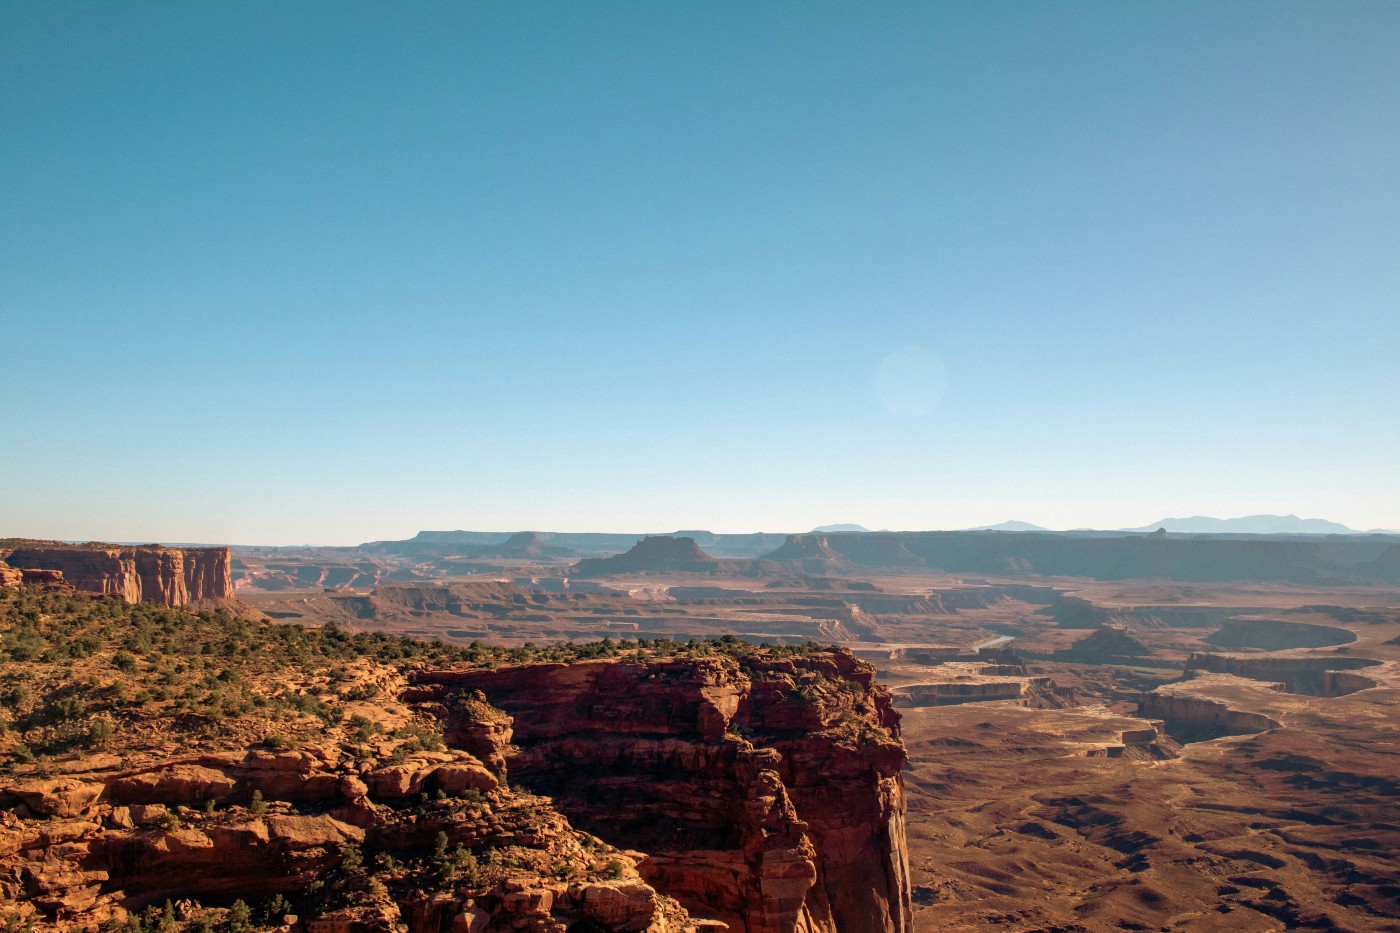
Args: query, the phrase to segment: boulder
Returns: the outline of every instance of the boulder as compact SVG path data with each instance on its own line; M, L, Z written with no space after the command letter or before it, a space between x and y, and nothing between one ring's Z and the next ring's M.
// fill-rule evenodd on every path
M106 789L103 783L86 781L74 778L58 778L60 779L30 781L8 786L4 791L22 800L37 814L54 817L72 817L81 814L98 802Z
M489 793L498 789L499 781L482 763L474 761L460 761L438 767L432 773L432 783L446 794L453 796L459 796L470 790Z
M220 770L193 764L183 764L144 772L116 779L110 786L110 795L115 802L158 803L173 805L196 806L209 799L220 800L230 796L238 783Z
M642 882L604 882L586 885L575 899L580 903L584 916L607 929L627 933L646 930L657 913L658 906L655 890Z

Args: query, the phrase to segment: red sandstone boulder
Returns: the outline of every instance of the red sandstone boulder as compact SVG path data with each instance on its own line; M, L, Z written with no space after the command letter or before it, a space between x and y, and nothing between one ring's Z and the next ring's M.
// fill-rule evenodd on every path
M628 933L646 930L657 913L656 891L642 882L608 882L585 885L570 891L573 899L581 905L583 916L608 929Z
M365 835L364 830L337 820L327 815L283 815L268 817L266 821L270 838L283 843L291 849L303 849L316 847L337 848L349 842L363 842Z
M72 817L83 813L101 798L106 786L98 782L85 781L73 778L60 779L31 781L6 786L3 791L20 799L38 814L55 817Z
M461 761L437 767L432 774L432 780L438 789L450 796L459 796L470 790L474 790L484 793L490 793L498 789L499 781L483 764L473 761Z
M434 763L418 760L412 760L401 763L377 768L364 775L363 779L373 797L400 798L426 792L428 779L436 767Z
M109 789L111 798L118 802L161 803L165 804L193 806L210 799L222 799L234 792L237 782L221 771L197 765L187 764L126 776L112 782Z

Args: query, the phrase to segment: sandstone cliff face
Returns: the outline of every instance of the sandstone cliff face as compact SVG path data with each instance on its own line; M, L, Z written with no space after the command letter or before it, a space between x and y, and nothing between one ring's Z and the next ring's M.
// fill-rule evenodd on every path
M157 546L125 547L98 545L62 545L44 542L10 542L8 546L0 547L0 555L9 567L27 570L47 570L61 573L65 581L80 591L116 595L129 602L148 600L171 606L184 605L193 600L230 598L234 595L230 574L230 551L226 548L166 548Z
M845 651L754 649L740 643L580 648L573 656L622 651L605 659L483 667L531 655L502 649L453 650L375 635L240 623L226 611L157 613L183 620L185 641L171 646L154 639L122 666L117 618L145 637L157 622L115 599L6 589L4 630L20 664L44 668L33 695L19 705L0 765L0 921L64 932L134 926L185 931L228 923L235 900L250 902L268 924L312 933L478 933L489 930L685 933L728 922L735 931L813 933L910 930L910 907L898 717L870 668ZM167 666L232 645L240 649L206 670L242 703L194 690L205 717L185 703L119 702L117 685L157 683ZM72 695L72 671L39 650L42 632L95 644L81 671L105 681ZM107 731L35 726L57 697L85 704ZM55 749L57 757L36 760L21 739Z
M511 726L518 749L509 761L513 780L554 798L559 809L581 827L613 843L645 851L639 871L656 888L677 897L693 914L717 918L746 933L908 931L911 920L901 770L906 758L888 693L873 684L873 670L844 651L785 657L707 657L527 665L496 670L423 670L412 676L408 697L445 719L448 743L468 747L469 708L483 697L515 717Z
M1232 735L1251 735L1280 727L1278 721L1259 713L1234 709L1221 700L1159 690L1144 695L1139 704L1138 716L1145 718L1162 720L1168 732L1179 739L1194 741Z
M921 707L951 706L966 703L1011 700L1020 700L1025 697L1028 684L1025 680L966 683L949 682L945 683L914 684L903 687L893 696L896 706Z
M1221 673L1277 683L1280 688L1288 692L1313 696L1332 697L1344 695L1376 686L1378 682L1360 675L1344 673L1351 670L1377 666L1380 662L1371 659L1333 656L1313 657L1243 657L1219 655L1208 653L1192 653L1186 664L1184 673L1187 677L1198 671Z

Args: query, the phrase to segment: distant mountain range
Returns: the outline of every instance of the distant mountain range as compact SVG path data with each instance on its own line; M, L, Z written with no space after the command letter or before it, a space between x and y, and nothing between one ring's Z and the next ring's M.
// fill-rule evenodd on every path
M980 531L1038 532L1043 532L1049 530L1041 526L1017 520L1009 520L998 524L977 527L967 530Z
M1184 518L1168 518L1140 527L1120 530L1136 532L1151 532L1161 528L1170 533L1195 534L1363 534L1342 524L1322 519L1304 519L1294 515L1272 515L1262 514L1226 519L1204 516L1195 516Z
M1123 532L1150 533L1161 528L1172 534L1257 534L1264 535L1297 534L1396 534L1400 532L1377 529L1359 531L1339 523L1317 518L1306 519L1293 515L1278 515L1263 514L1226 519L1204 516L1164 519L1141 527L1116 529ZM980 526L966 530L977 531L1032 532L1045 532L1050 529L1015 519L994 525ZM1090 529L1079 529L1086 532Z
M1225 519L1208 516L1168 518L1140 527L1115 529L1120 532L1149 533L1162 528L1169 533L1184 534L1253 534L1268 535L1291 534L1400 534L1400 531L1377 529L1360 531L1339 523L1317 518L1304 519L1294 515L1261 514ZM1030 532L1047 532L1051 530L1032 523L1013 519L1004 522L964 529L970 531ZM874 533L860 524L842 523L818 526L810 533ZM1086 533L1092 530L1079 528L1076 533Z
M528 557L603 557L625 552L645 536L640 534L555 532L486 532L459 530L455 531L422 531L409 540L367 542L359 547L369 551L440 558L498 559ZM1203 516L1167 519L1137 528L1110 530L1077 529L1056 532L1028 522L1015 520L963 530L969 532L1033 533L1035 537L1107 537L1156 532L1160 527L1173 534L1272 535L1323 535L1400 534L1379 529L1361 532L1341 524L1319 519L1301 519L1296 516L1259 515L1225 519ZM681 530L663 536L692 538L707 555L733 559L761 557L785 544L787 533L737 533L719 534L704 530ZM853 522L820 525L809 534L834 535L851 541L872 536L917 534L913 532L875 531ZM927 534L955 535L962 532L948 531Z

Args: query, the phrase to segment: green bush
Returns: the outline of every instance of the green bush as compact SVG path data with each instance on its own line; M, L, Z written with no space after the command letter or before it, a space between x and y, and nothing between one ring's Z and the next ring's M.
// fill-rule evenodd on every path
M87 747L95 749L105 749L109 747L116 730L113 723L104 719L91 721L87 731Z
M249 933L253 930L252 913L247 903L240 899L234 902L229 911L227 922L228 933Z

